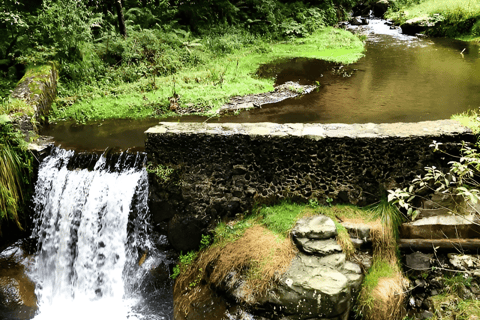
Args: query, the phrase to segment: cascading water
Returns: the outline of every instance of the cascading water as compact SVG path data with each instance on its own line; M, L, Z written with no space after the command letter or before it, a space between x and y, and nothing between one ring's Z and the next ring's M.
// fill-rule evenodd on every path
M75 168L78 157L73 152L56 148L41 164L34 197L35 211L35 227L33 235L39 241L33 277L37 284L36 289L39 311L34 320L77 319L112 319L116 320L131 319L172 319L171 285L168 280L158 281L158 266L165 263L165 255L157 250L149 239L147 213L148 181L144 164L145 154L124 154L109 160L103 155L93 161L83 158L83 162L94 163L93 170Z

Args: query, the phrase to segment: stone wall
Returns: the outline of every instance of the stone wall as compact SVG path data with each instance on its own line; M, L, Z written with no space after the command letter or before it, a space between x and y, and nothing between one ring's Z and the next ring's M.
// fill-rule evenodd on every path
M27 112L24 114L14 118L19 125L20 129L28 136L28 131L36 131L37 129L34 124L39 124L41 125L47 122L49 112L52 104L57 94L57 86L58 72L53 62L52 64L47 65L36 66L29 68L12 93L12 98L22 100L27 104L33 108L32 114ZM35 120L32 122L32 118Z
M255 203L274 203L286 198L301 201L315 199L324 204L328 197L335 203L350 203L362 206L377 201L384 190L407 185L414 176L422 173L425 166L444 167L449 160L443 153L435 152L430 146L433 140L443 142L442 148L452 154L458 153L461 141L473 142L475 138L469 129L463 127L453 120L442 120L429 122L384 124L283 124L263 123L229 124L175 123L161 123L147 131L146 150L148 154L150 176L150 208L155 221L167 228L169 240L177 250L190 250L197 246L203 233L214 227L220 219L226 219L250 210Z

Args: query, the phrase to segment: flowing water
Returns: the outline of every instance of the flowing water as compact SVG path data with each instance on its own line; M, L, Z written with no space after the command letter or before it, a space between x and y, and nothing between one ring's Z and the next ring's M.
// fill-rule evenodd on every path
M38 251L35 258L35 269L32 276L35 280L39 311L34 320L79 319L99 320L110 319L150 319L155 320L172 319L172 295L171 282L154 276L165 262L165 255L156 249L149 237L148 210L148 180L144 165L146 158L144 154L134 154L77 156L74 152L57 148L41 163L34 195L35 213L35 227L33 235L38 241Z

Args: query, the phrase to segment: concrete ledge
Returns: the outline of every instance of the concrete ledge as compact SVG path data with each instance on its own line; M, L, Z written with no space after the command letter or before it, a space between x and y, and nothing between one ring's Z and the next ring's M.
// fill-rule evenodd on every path
M165 223L171 243L179 250L185 250L195 247L185 244L185 226L196 227L188 232L197 241L202 233L215 225L218 220L244 213L252 208L254 203L274 203L286 198L304 202L314 198L323 203L328 197L337 203L349 203L363 205L377 201L382 190L405 186L427 166L444 167L452 159L440 152L434 152L430 145L435 140L443 143L442 148L450 154L458 154L462 141L471 142L477 141L471 131L452 120L412 123L374 124L289 124L262 123L226 124L196 123L162 123L146 131L146 146L150 167L158 167L157 172L169 172L168 179L150 172L150 208L157 223Z
M438 121L428 121L413 123L393 123L375 124L371 123L363 124L307 124L297 123L289 124L265 123L225 123L221 124L203 123L188 123L160 122L160 124L147 130L145 134L164 134L168 133L177 134L195 134L230 135L234 134L255 136L257 135L266 136L293 136L304 137L314 139L320 139L328 137L372 138L394 137L435 136L466 134L471 134L471 130L461 125L456 120L440 120Z

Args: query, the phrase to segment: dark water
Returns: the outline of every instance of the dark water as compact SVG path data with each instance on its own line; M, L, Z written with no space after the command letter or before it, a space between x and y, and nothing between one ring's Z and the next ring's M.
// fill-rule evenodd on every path
M114 119L86 125L76 124L72 121L64 122L47 126L42 129L41 134L54 137L55 145L71 150L84 151L103 151L108 148L119 150L144 151L145 134L144 133L147 129L158 124L159 119L128 120Z
M334 64L316 60L294 59L282 62L274 67L270 65L263 69L273 69L279 72L276 79L277 84L291 80L306 84L320 83L320 89L299 99L289 99L276 104L266 105L259 109L243 113L238 116L222 118L219 122L270 122L285 123L294 122L311 123L377 123L412 122L430 120L448 119L453 114L480 107L480 46L450 39L421 39L414 37L399 35L397 31L393 31L380 20L373 20L367 32L376 32L367 39L365 56L356 63L341 69Z
M279 103L264 105L259 109L244 112L239 115L208 119L204 117L188 116L167 119L167 121L198 122L245 122L308 123L378 123L411 122L430 120L448 119L453 114L480 107L480 46L456 40L436 38L423 39L399 34L397 30L391 30L380 20L372 20L370 25L360 32L368 34L365 56L356 63L345 67L332 63L309 59L290 59L262 66L258 72L260 76L275 77L277 85L289 81L297 81L303 84L320 84L318 90L299 98L288 99ZM68 123L58 124L44 130L42 134L53 136L57 145L61 144L64 148L80 150L103 150L108 147L116 147L123 150L130 148L143 150L145 137L143 133L147 128L156 124L159 120L148 119L139 121L119 120L111 120L92 125L85 126Z

